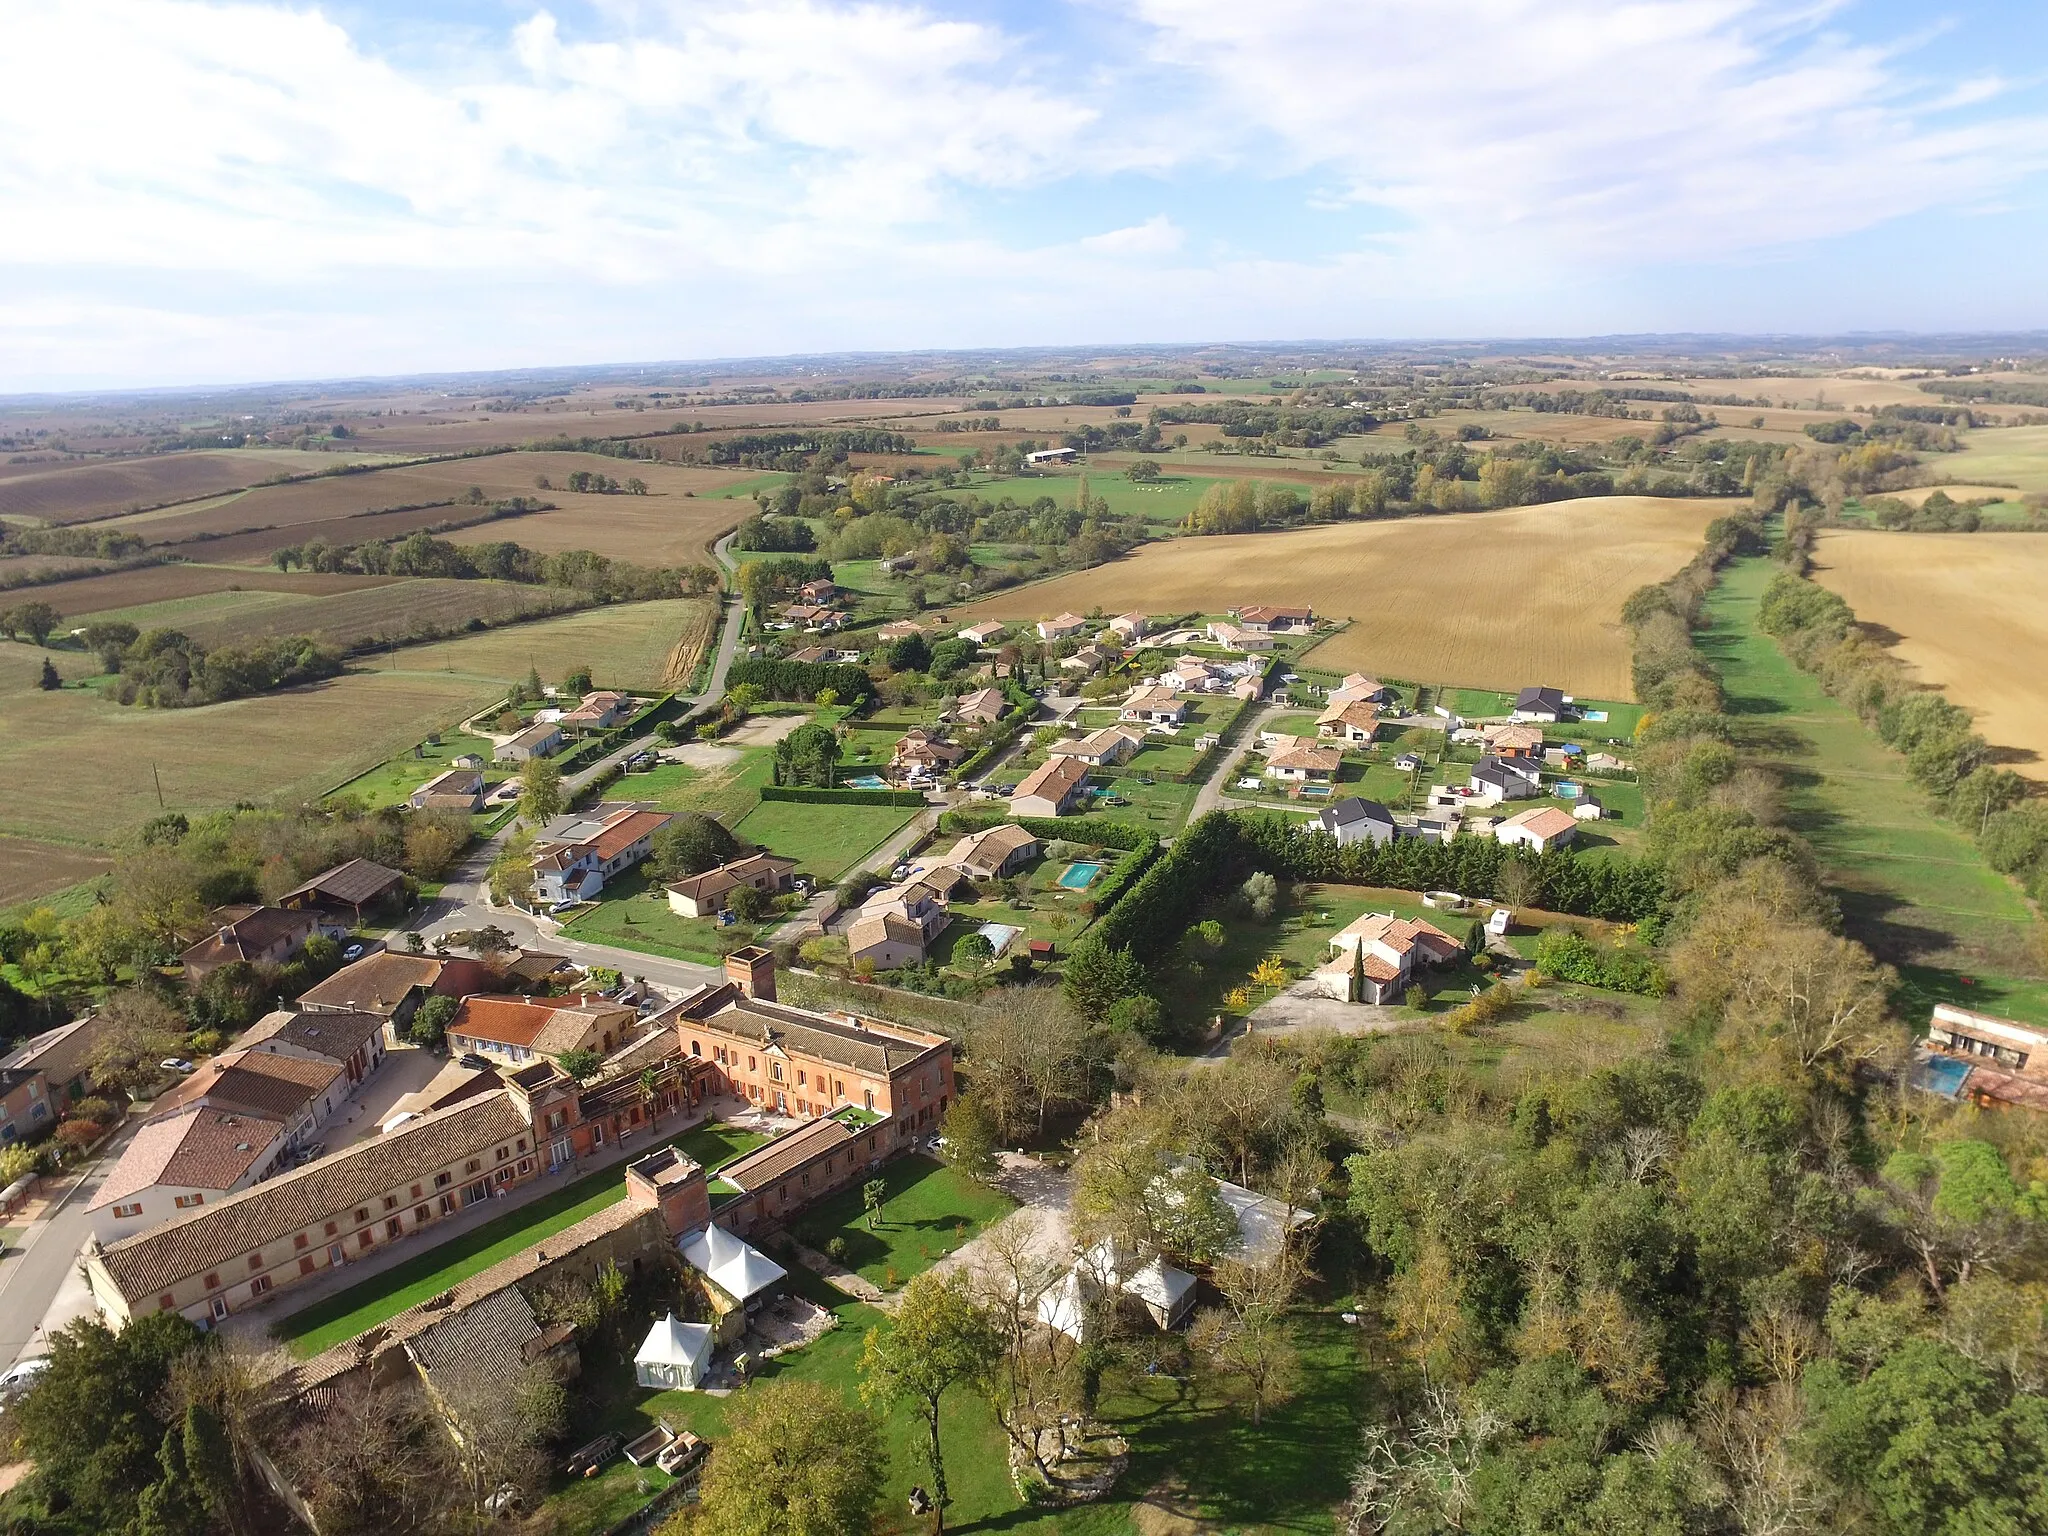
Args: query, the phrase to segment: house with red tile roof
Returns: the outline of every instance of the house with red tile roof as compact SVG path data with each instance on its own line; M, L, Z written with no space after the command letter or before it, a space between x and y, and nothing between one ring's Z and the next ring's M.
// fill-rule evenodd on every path
M1329 940L1330 958L1312 974L1311 980L1323 994L1346 1001L1379 1004L1399 1002L1419 970L1452 962L1463 953L1463 944L1427 921L1403 919L1392 914L1367 912Z
M637 803L602 803L589 812L560 817L543 828L533 852L534 898L543 903L592 899L601 891L608 879L642 861L651 851L652 836L674 819L671 814Z
M446 1027L450 1053L470 1052L515 1065L586 1049L608 1055L632 1036L637 1019L636 1010L593 995L546 999L505 995L478 995L464 998Z

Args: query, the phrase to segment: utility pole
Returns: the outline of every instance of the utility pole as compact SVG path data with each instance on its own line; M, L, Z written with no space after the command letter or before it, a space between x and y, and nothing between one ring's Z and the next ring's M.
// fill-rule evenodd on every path
M159 773L156 763L152 761L152 774L160 810L164 809L164 800Z

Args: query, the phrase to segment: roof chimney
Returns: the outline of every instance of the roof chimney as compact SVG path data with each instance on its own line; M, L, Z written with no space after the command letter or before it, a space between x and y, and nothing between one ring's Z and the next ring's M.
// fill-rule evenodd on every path
M735 950L725 957L724 970L728 980L739 987L747 997L773 1002L776 997L774 953L769 949L755 944Z

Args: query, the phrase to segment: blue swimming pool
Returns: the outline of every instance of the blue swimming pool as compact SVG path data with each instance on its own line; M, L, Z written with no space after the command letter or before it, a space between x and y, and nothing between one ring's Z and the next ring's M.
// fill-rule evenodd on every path
M878 776L870 774L843 781L843 787L862 789L885 789L889 787L886 781Z
M1060 875L1057 883L1063 887L1075 890L1083 889L1092 883L1101 872L1102 864L1097 861L1079 861L1070 864Z
M1918 1063L1914 1078L1915 1085L1947 1098L1957 1098L1971 1070L1971 1063L1944 1056L1932 1056Z

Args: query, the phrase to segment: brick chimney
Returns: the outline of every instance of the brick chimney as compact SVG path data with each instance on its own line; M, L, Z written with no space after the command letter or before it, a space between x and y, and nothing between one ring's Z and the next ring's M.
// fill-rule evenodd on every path
M776 997L774 953L770 949L756 945L735 950L725 957L724 970L727 980L740 987L746 996L772 1002Z

